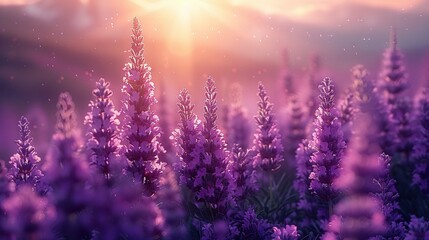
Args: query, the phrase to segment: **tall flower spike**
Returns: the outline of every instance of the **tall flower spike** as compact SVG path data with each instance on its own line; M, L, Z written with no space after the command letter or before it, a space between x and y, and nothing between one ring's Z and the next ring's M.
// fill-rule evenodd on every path
M247 110L242 106L242 102L241 98L242 92L241 86L237 83L232 85L231 90L231 94L232 102L229 113L230 114L228 123L228 143L231 148L234 144L238 144L242 149L248 149L250 137L250 125L249 120L247 114Z
M232 196L229 192L229 184L232 180L231 174L227 171L228 161L228 153L223 135L217 126L216 122L217 118L217 111L216 90L213 78L208 78L205 89L204 122L202 132L204 140L203 149L204 147L204 153L199 166L196 178L197 184L200 184L201 188L196 194L196 200L204 205L208 206L213 212L217 212L216 216L212 220L222 218L226 213L226 207L230 202Z
M159 186L159 179L165 164L160 161L158 155L164 151L159 142L160 135L160 131L157 125L159 120L151 108L156 102L154 95L154 85L152 81L151 70L149 66L145 63L143 55L143 40L142 33L138 19L134 17L132 34L131 38L132 42L130 62L126 64L124 69L125 75L123 79L124 83L122 91L125 95L124 106L122 112L124 117L123 124L123 144L128 164L127 171L135 180L141 182L145 195L152 196L157 190Z
M284 145L286 159L295 159L296 151L299 145L306 136L306 122L304 118L304 114L302 105L298 101L297 97L294 95L290 97L289 120L287 124L287 132L286 136L283 136L284 140L283 141L283 147ZM296 167L295 161L292 161L292 166Z
M97 88L92 93L95 99L94 101L91 101L89 105L90 109L85 119L85 123L88 127L88 134L87 148L90 152L90 163L96 167L100 173L104 176L106 180L110 180L112 173L112 165L114 166L119 164L119 156L118 152L120 148L120 141L118 137L118 129L119 121L117 118L119 113L114 109L114 105L111 100L112 92L109 88L110 83L101 78L96 84Z
M265 171L275 171L280 168L283 161L283 148L280 135L279 130L272 111L274 106L269 101L269 99L265 91L263 84L260 81L259 85L258 98L259 96L258 107L258 114L255 118L257 125L257 131L255 135L254 144L254 149L256 152L256 156L255 163L261 167Z
M177 150L177 155L180 160L176 167L176 168L180 174L180 183L188 187L191 191L195 193L199 191L201 183L196 181L196 178L203 150L203 141L201 132L202 128L201 122L193 112L194 105L191 102L191 98L189 92L185 89L180 92L177 105L179 109L180 122L177 128L173 133L171 138L174 140L174 145Z
M390 112L387 108L386 104L375 90L373 82L367 79L368 74L365 68L361 65L357 65L352 70L354 81L353 86L356 96L359 111L365 113L369 113L371 117L371 121L376 128L376 129L373 133L369 135L367 141L369 141L367 152L368 155L378 154L380 150L386 153L391 154L393 150L395 139L392 114Z
M364 240L369 239L385 232L385 221L383 212L381 210L381 202L372 196L372 193L377 190L377 185L373 180L384 170L384 166L380 164L376 156L361 156L356 142L352 142L352 146L347 155L347 161L343 161L344 170L342 174L336 181L336 185L346 193L346 196L336 205L334 210L335 214L331 219L332 220L328 227L329 232L324 239L330 239L337 234L338 239L349 239Z
M385 100L387 101L389 108L394 108L395 103L399 96L408 86L407 76L403 62L403 55L397 46L397 38L396 31L393 27L390 34L390 41L389 48L386 49L383 55L382 69L380 74L379 83L380 87L384 94Z
M316 127L311 145L315 148L316 152L312 155L311 160L313 169L309 177L311 181L310 186L311 190L321 199L331 203L338 197L339 192L334 188L333 184L340 174L341 162L345 148L345 143L343 139L343 134L337 111L334 104L334 86L330 78L324 78L319 86L320 92L320 105L316 112L315 127Z
M235 193L235 198L238 200L243 200L258 189L257 181L256 172L253 165L253 158L248 150L244 150L238 145L234 145L232 150L231 157L230 170L232 174L234 181L234 189L232 189Z
M65 236L78 239L82 238L88 234L87 229L81 223L79 217L76 217L78 212L82 211L87 206L88 200L85 185L89 177L88 164L80 152L81 139L78 131L76 128L74 106L71 96L67 93L61 93L58 101L57 126L68 126L66 127L57 127L57 131L53 136L52 143L47 155L45 165L44 163L45 178L47 182L52 188L52 192L49 196L51 201L55 206L57 211L55 222L55 228Z
M16 193L6 200L3 204L3 206L7 216L7 227L11 234L13 239L50 239L51 235L51 231L50 227L52 222L54 219L55 211L53 207L45 197L40 197L27 185L19 188Z
M396 152L402 154L402 163L408 162L412 149L415 144L413 140L413 136L415 129L413 125L414 121L413 116L413 103L407 98L402 98L396 101L396 107L392 110L393 122L395 128L394 132L396 136L395 148Z
M160 137L160 141L162 145L166 152L167 153L171 152L172 148L172 144L170 140L171 126L170 120L171 118L168 109L169 105L168 107L169 102L168 102L166 89L165 84L163 80L159 81L160 88L158 108L159 122L160 129L162 133Z
M313 55L310 61L310 69L308 78L309 80L310 92L308 100L309 117L312 119L317 108L317 104L318 102L317 98L318 94L316 89L317 89L319 83L318 81L320 73L321 65L321 60L319 55Z
M29 123L26 117L22 117L18 124L19 128L19 132L20 138L16 142L18 146L18 153L14 154L11 158L10 162L12 166L10 170L10 176L13 182L18 186L23 184L27 184L38 191L42 191L39 184L43 174L39 167L41 159L37 154L34 147L31 144L33 139L30 136Z
M388 224L386 232L382 235L384 239L395 239L396 236L400 239L403 239L405 231L405 227L403 224L402 217L400 213L400 208L398 200L399 196L395 186L396 182L390 175L390 168L391 158L387 155L383 153L378 159L379 163L382 167L382 171L372 180L376 183L376 188L373 194L377 200L381 203L381 209L386 221Z
M414 166L412 184L416 186L423 192L429 196L429 164L426 159L429 159L429 93L428 89L425 89L421 98L419 102L416 119L417 129L414 139L415 143L411 155L411 160Z
M352 134L352 129L353 119L356 111L354 99L355 97L353 92L349 90L348 90L345 97L339 106L340 113L339 118L343 131L344 135L344 139L347 144L350 139Z

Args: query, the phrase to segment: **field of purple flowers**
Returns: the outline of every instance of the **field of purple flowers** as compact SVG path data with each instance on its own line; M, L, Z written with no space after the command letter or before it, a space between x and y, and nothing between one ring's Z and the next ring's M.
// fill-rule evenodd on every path
M190 93L185 89L180 92L177 102L178 123L173 132L168 120L174 118L167 113L165 98L155 99L155 90L150 67L145 63L142 31L138 20L134 19L131 40L130 60L124 67L122 94L122 106L114 106L109 82L103 79L98 80L84 122L86 129L79 129L72 98L68 92L60 94L57 104L57 121L47 157L39 157L33 145L28 119L23 116L19 122L18 150L8 162L0 161L0 239L203 239L210 240L241 239L245 240L268 239L280 240L309 239L429 239L429 93L426 89L413 98L404 94L409 84L394 30L388 47L383 54L383 68L377 80L370 80L364 66L358 65L352 69L352 83L345 94L336 93L334 82L330 78L312 79L314 93L303 103L298 99L295 86L285 77L287 115L286 119L276 117L273 105L263 83L255 86L258 113L252 120L242 104L241 87L237 84L233 86L232 102L222 109L218 104L215 80L210 77L206 80L203 117L196 116ZM218 119L221 110L225 110L222 119Z

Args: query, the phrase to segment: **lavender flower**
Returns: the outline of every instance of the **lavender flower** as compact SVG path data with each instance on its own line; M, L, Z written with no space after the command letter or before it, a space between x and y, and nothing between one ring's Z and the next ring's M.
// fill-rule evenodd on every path
M18 124L19 128L20 139L16 141L18 148L18 153L14 154L11 158L10 164L12 165L10 172L10 178L18 187L23 184L27 184L33 188L42 191L40 182L43 175L42 171L40 169L40 163L41 159L37 154L34 147L31 144L33 139L30 136L29 123L26 117L22 117Z
M95 165L98 171L104 176L106 180L110 180L112 173L112 165L119 165L119 156L118 152L120 148L120 141L118 137L118 130L119 120L117 119L118 113L114 108L113 102L111 100L112 92L109 88L110 84L102 78L96 83L97 87L92 93L96 100L89 102L90 111L85 118L85 123L88 127L88 134L89 139L87 143L87 148L90 152L91 156L90 157L91 164Z
M228 190L229 188L229 182L233 179L227 170L228 160L228 153L223 135L216 125L217 113L216 89L212 78L208 78L205 89L205 93L204 122L202 132L204 140L203 144L204 152L199 165L197 172L195 185L200 187L199 192L196 192L196 200L216 212L214 219L217 219L226 213L226 208L228 204L232 200Z
M296 152L296 159L297 163L296 172L296 177L293 186L299 195L299 199L297 207L302 216L299 224L301 229L305 229L309 228L314 225L313 222L317 217L318 202L314 198L309 190L310 186L310 181L309 177L312 170L312 165L310 161L311 157L315 152L316 150L312 147L306 138L299 146Z
M286 226L281 228L273 227L273 229L272 240L297 240L299 236L297 229L298 228L294 225L286 225Z
M405 231L405 227L402 221L402 217L400 213L400 208L398 200L399 196L395 186L396 182L390 175L390 168L391 158L385 154L381 154L379 158L379 163L382 167L382 171L373 179L377 187L373 193L376 199L380 201L381 205L381 210L388 224L386 232L377 239L403 239Z
M124 83L122 90L126 97L124 101L124 107L122 111L124 117L123 124L124 151L128 162L127 171L131 174L134 179L142 184L144 193L148 196L153 195L157 190L159 186L159 179L165 164L161 163L158 156L163 150L159 142L160 132L157 126L159 119L153 112L151 108L156 102L154 95L154 85L152 81L151 70L147 65L143 56L143 40L141 28L137 18L134 18L132 34L131 38L132 40L130 63L126 64L124 70L126 75L123 79Z
M182 90L179 95L178 100L179 101L177 105L179 109L180 121L177 129L173 132L172 139L174 140L174 144L177 149L177 155L180 161L176 167L180 174L180 184L184 184L186 186L193 192L198 192L202 183L196 184L196 178L198 173L198 169L202 155L203 147L202 145L203 141L201 132L202 128L201 122L193 112L194 105L191 102L190 93L186 90Z
M397 137L396 138L395 150L403 155L403 161L407 161L411 153L414 144L413 137L414 131L412 115L413 117L413 108L412 103L408 98L404 98L396 101L396 106L394 110L392 110L392 115L394 120L395 132Z
M375 131L367 136L367 141L370 143L366 151L368 155L378 154L380 150L388 154L392 154L394 149L394 145L396 141L396 135L394 127L393 118L385 102L381 98L379 93L377 93L373 83L367 79L368 74L365 68L361 65L357 65L352 70L354 78L354 89L356 94L357 102L359 106L359 110L364 113L368 113L371 117L370 120L375 127Z
M340 114L338 118L339 118L342 128L343 134L344 132L344 139L346 143L347 144L351 137L352 133L351 129L353 123L354 115L356 111L354 99L355 97L353 92L349 90L349 91L346 92L346 95L342 102L340 103L339 108Z
M255 134L254 145L254 150L256 153L255 163L259 166L265 171L275 171L280 168L283 161L283 147L281 143L281 138L277 124L274 119L274 116L272 112L273 106L269 101L269 99L265 91L263 84L260 81L258 95L259 99L258 104L258 114L255 118L257 125L257 133Z
M306 136L306 122L304 118L304 113L301 105L298 101L295 95L290 96L290 104L289 119L287 125L286 135L282 137L284 138L283 144L285 151L285 159L295 159L296 151L299 145ZM295 167L294 161L291 161L292 165Z
M429 177L429 165L427 162L429 155L429 91L425 89L422 97L419 102L416 120L417 129L414 138L414 144L413 149L411 155L411 162L413 163L414 167L412 180L412 184L416 186L423 192L426 194L429 194L428 175Z
M424 239L428 239L429 237L429 223L427 220L426 222L424 218L418 218L415 216L411 216L411 219L408 225L408 233L406 234L404 239L407 240Z
M403 62L403 56L401 52L397 46L397 37L396 32L394 28L392 28L391 32L389 48L386 49L383 55L382 70L380 74L379 81L379 85L383 93L389 107L389 108L394 109L395 107L395 103L401 93L408 87L407 76Z
M25 185L18 189L16 193L3 202L3 207L7 215L7 228L11 233L13 239L49 239L50 235L50 230L49 228L54 218L55 211L46 198L38 196L31 188L31 186Z
M231 162L229 166L232 176L234 180L232 184L234 193L236 199L242 201L246 199L249 195L258 190L256 172L253 165L253 156L249 150L244 150L238 145L234 145L231 155Z
M334 233L341 239L360 239L365 240L376 236L385 232L385 220L380 201L372 196L372 193L377 190L377 184L372 180L378 177L381 172L384 171L384 166L381 165L376 157L370 156L360 156L359 151L356 147L350 150L347 159L344 163L344 173L336 180L336 184L347 193L346 197L339 202L335 207L334 211L336 216L332 218L332 220L328 228L330 232L326 237L328 240Z
M313 118L317 108L318 98L318 94L316 90L318 86L319 82L321 66L321 62L320 57L319 55L314 55L311 59L310 63L310 67L308 79L310 88L310 92L309 97L307 103L309 111L309 118Z
M230 107L229 115L228 128L228 143L231 147L232 145L237 144L245 150L248 149L250 136L250 125L249 120L247 114L247 110L242 106L241 99L242 90L241 89L241 85L237 84L232 85L232 94L231 92L232 98L232 103Z
M330 78L325 78L319 86L320 92L321 92L319 97L321 101L318 109L316 112L316 117L315 124L316 128L313 134L313 139L311 145L315 147L315 152L311 157L311 161L313 169L309 177L311 181L310 184L310 189L321 199L331 203L337 198L339 194L338 190L333 187L333 183L338 177L340 173L341 163L345 147L345 143L343 139L343 135L337 111L334 105L334 87Z
M81 140L76 128L74 104L69 93L61 93L57 105L58 110L57 115L57 128L52 140L51 148L48 153L44 167L46 181L52 187L52 191L48 196L56 208L57 212L55 223L56 230L65 236L73 238L81 238L87 234L87 230L80 222L80 218L76 217L76 214L83 210L86 206L88 201L85 184L89 176L88 166L87 162L83 157L80 151Z
M161 130L160 142L167 153L171 152L173 147L171 142L169 133L171 133L170 115L168 109L169 105L168 107L167 93L165 87L165 83L164 81L160 81L160 90L158 106L159 126ZM169 161L168 164L170 164Z

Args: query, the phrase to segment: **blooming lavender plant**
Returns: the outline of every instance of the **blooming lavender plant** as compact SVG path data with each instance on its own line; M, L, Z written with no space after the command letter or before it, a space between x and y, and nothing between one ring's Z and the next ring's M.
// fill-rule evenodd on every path
M195 185L201 187L195 196L197 201L212 210L212 219L217 219L225 215L227 209L227 205L232 201L232 194L229 193L229 182L231 182L232 178L227 168L228 164L228 153L223 135L216 125L217 113L216 89L212 78L208 78L205 89L205 95L204 120L202 132L204 141L203 146L204 151L197 172L195 180Z
M290 109L289 114L290 116L288 120L287 126L287 130L285 136L283 136L283 144L285 151L285 159L295 159L296 151L299 145L306 136L306 122L304 118L304 112L302 106L298 101L297 97L293 95L294 96L290 96ZM294 167L295 167L295 161L290 161Z
M232 145L237 144L245 150L249 148L250 130L250 125L249 120L247 115L247 111L242 105L241 101L242 95L241 85L237 84L233 85L231 91L232 99L232 103L230 107L229 115L228 119L228 142L229 146L234 146Z
M412 184L416 186L423 192L426 194L429 194L429 186L428 182L429 170L429 164L426 162L429 157L429 95L429 91L425 89L419 103L417 111L416 122L417 128L416 133L414 137L414 144L413 149L411 155L411 161L414 166L412 180Z
M315 153L311 156L312 170L309 177L311 181L310 184L310 188L317 196L319 198L331 204L334 202L339 195L339 191L333 187L334 181L339 177L341 166L342 157L346 146L343 138L343 134L337 111L334 104L334 86L330 78L324 78L319 86L320 92L320 105L316 112L315 128L316 127L311 145L315 147Z
M352 133L351 131L353 122L354 115L356 111L354 99L355 99L354 93L352 91L348 90L345 97L341 103L340 102L339 109L340 113L338 118L339 118L342 128L342 130L344 134L344 139L346 143L347 144L351 137Z
M296 152L296 176L295 180L293 184L294 189L298 192L299 198L297 208L299 216L299 224L300 228L306 230L317 224L313 223L317 217L318 202L314 198L309 190L310 186L310 181L309 177L312 170L312 165L310 161L311 157L316 151L313 147L309 145L309 141L306 139L301 142Z
M390 42L389 47L385 51L383 55L382 70L380 74L379 82L379 86L384 94L384 97L390 109L394 109L396 100L398 100L400 95L408 86L407 76L403 62L403 55L397 45L397 37L396 32L393 27L391 31Z
M385 218L381 207L382 203L378 199L373 197L372 193L378 189L377 184L372 180L379 176L381 172L385 170L384 166L379 163L377 157L372 156L361 156L359 147L355 147L350 150L346 160L343 164L344 170L342 174L336 181L336 185L348 194L334 208L335 215L328 227L329 232L324 239L331 239L335 235L340 239L360 239L365 240L376 236L385 232Z
M40 183L43 174L40 168L40 163L41 159L37 154L34 147L31 144L33 139L30 136L29 123L26 117L21 117L21 118L18 124L19 130L20 139L16 141L18 148L18 153L14 154L11 158L10 164L13 166L10 170L10 178L16 185L18 187L21 185L26 184L37 190L39 192L43 192L42 185L44 185Z
M142 184L143 190L147 196L151 196L156 192L159 187L159 180L165 164L160 161L158 155L164 151L159 142L160 132L157 124L159 120L151 109L156 102L154 95L154 85L152 81L151 69L145 62L143 55L143 40L141 27L137 19L134 17L132 34L131 38L132 42L130 62L126 64L124 69L125 75L123 79L124 83L122 90L126 97L122 113L124 117L123 122L123 145L128 164L127 171L134 179Z
M378 154L381 147L381 151L387 154L392 154L394 150L394 145L396 141L396 135L394 127L393 118L385 102L377 92L373 83L368 78L368 74L365 68L361 65L358 65L351 69L354 80L354 91L356 95L357 103L359 111L369 114L370 120L375 127L375 131L367 136L367 141L371 142L366 150L368 155Z
M51 239L51 234L50 227L55 215L55 210L48 200L44 197L38 196L33 190L30 185L24 185L17 190L17 192L3 202L3 207L7 215L7 227L11 235L11 239Z
M89 102L90 111L85 118L85 123L88 127L88 134L87 148L90 152L90 163L96 167L99 173L103 175L107 181L112 178L112 166L119 165L119 156L118 152L121 146L118 136L118 129L119 121L117 118L119 113L114 109L114 105L111 100L112 92L109 88L110 83L101 78L96 84L97 88L92 93L96 100Z
M231 162L229 166L234 182L229 184L233 184L233 189L235 197L238 201L244 201L251 194L258 190L256 171L253 165L253 158L252 153L248 150L244 150L238 145L234 145L231 154Z
M283 147L281 141L281 137L272 111L274 106L269 101L268 95L265 91L263 84L260 81L258 88L259 88L258 95L259 99L258 104L258 114L255 118L257 125L257 130L253 144L254 144L253 150L256 152L255 163L259 166L265 171L273 172L280 168L283 161Z
M380 165L382 166L382 170L373 180L376 184L376 189L374 189L373 194L377 200L381 203L381 210L383 214L387 224L387 228L386 232L382 235L378 236L378 239L403 239L405 231L405 227L403 223L398 200L399 196L395 186L396 182L390 175L391 162L391 158L387 155L383 153L380 156L378 160Z
M179 95L178 100L178 104L180 120L178 127L173 133L171 138L174 140L174 144L177 149L177 155L179 158L179 162L176 167L180 174L180 184L185 184L192 192L198 192L200 186L199 184L195 185L195 181L203 149L202 145L203 141L201 131L202 129L201 122L193 112L194 105L191 102L191 96L187 90L182 90Z
M52 187L52 191L48 196L51 202L55 205L57 214L54 229L62 236L67 236L71 238L82 238L90 232L80 221L82 220L76 215L87 206L88 201L85 184L89 176L89 167L80 150L82 142L76 125L75 119L74 104L71 97L68 93L61 93L57 105L58 110L57 117L56 131L53 137L50 149L46 158L46 163L44 164L45 178L48 184Z

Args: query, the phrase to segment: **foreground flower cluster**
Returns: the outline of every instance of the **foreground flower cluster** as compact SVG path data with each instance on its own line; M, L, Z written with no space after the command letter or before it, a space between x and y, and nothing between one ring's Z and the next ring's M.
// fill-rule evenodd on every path
M43 158L39 157L32 143L29 121L23 116L19 122L18 150L10 159L9 165L0 160L0 239L194 239L220 240L233 239L273 239L277 240L312 239L427 239L429 235L429 184L429 95L426 90L414 102L405 95L408 83L395 33L392 33L391 44L384 54L383 70L378 81L369 81L365 68L360 65L353 68L353 84L339 102L334 82L329 78L320 78L318 85L318 99L311 93L306 105L301 103L292 85L291 74L287 78L287 118L277 118L275 109L263 84L255 85L258 112L252 123L241 101L240 86L234 84L232 105L225 107L225 117L219 122L216 84L210 76L206 82L203 115L200 119L195 112L190 93L185 88L178 96L178 125L171 134L166 112L165 99L161 97L158 116L156 112L155 86L152 80L151 69L144 61L142 32L138 20L134 18L130 61L125 65L122 92L122 106L118 109L111 100L113 92L108 81L101 79L97 82L84 124L86 130L79 130L72 97L67 93L60 94L57 106L57 123L48 154ZM317 73L311 72L310 77L314 83Z

